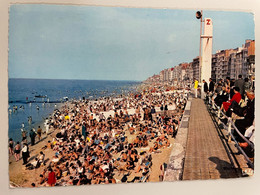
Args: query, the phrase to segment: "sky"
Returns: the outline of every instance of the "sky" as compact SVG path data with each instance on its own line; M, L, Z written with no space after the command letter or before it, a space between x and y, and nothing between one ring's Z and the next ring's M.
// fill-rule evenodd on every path
M183 62L192 62L193 58L199 55L199 44L200 22L195 16L196 10L153 9L149 8L133 8L57 5L22 4L20 5L11 5L9 12L9 55L8 70L9 78L34 78L57 79L102 80L129 80L142 81L166 68L173 67ZM255 39L254 28L254 15L250 13L239 12L208 11L203 9L203 16L213 20L213 53L219 50L241 47L247 39Z

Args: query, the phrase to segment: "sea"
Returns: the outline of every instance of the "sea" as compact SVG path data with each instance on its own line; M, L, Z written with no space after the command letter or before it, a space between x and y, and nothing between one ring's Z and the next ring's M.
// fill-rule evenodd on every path
M23 140L22 139L21 133L24 128L29 136L29 130L33 128L37 129L38 125L43 124L44 120L48 117L67 100L69 101L87 99L97 99L101 97L114 97L125 94L136 92L138 85L142 82L132 81L123 81L101 80L68 80L46 79L14 79L10 78L8 82L8 102L9 128L8 132L9 138L12 138L15 142ZM32 122L28 120L31 116Z

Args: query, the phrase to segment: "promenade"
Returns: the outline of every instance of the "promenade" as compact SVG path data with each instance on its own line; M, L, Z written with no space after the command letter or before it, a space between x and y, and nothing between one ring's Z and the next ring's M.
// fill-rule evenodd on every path
M207 179L230 178L234 178L238 177L238 175L235 168L233 168L232 163L222 142L206 107L202 99L193 99L191 105L191 109L188 133L187 145L184 164L183 176L182 180Z
M184 112L183 117L169 160L166 172L165 171L164 181L191 180L201 180L227 178L236 178L241 177L242 170L248 166L242 154L238 153L237 149L234 143L235 142L227 143L227 131L218 129L212 119L203 100L190 97Z

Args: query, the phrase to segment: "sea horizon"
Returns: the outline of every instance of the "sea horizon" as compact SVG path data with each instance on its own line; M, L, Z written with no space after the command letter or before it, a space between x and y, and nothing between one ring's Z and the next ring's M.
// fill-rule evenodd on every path
M102 79L69 79L61 78L63 79L57 78L59 79L53 78L8 78L9 81L9 79L26 80L66 80L81 81L113 81L128 82L142 82L146 80L118 80Z

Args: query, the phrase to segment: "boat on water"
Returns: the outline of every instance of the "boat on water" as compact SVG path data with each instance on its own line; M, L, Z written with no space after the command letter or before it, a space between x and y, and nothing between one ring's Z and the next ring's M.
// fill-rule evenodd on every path
M47 98L47 95L36 95L33 97L38 98Z

